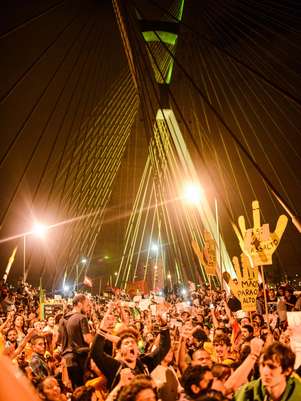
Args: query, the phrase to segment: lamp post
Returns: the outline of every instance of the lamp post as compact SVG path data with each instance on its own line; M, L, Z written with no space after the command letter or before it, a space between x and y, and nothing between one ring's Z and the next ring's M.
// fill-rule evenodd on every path
M40 238L44 238L45 235L48 229L49 228L45 225L41 223L35 223L35 224L30 232L25 233L23 236L23 281L25 284L27 276L26 269L26 237L30 235L33 235Z
M191 182L186 184L183 191L183 198L185 202L190 204L197 205L201 204L204 200L205 196L203 188L197 183ZM219 258L220 274L221 288L223 289L222 266L222 259L221 242L221 238L219 228L219 219L217 199L214 197L215 212L216 228L216 235L218 239L218 243L217 244L219 252ZM210 285L211 287L211 282L210 277L208 277Z
M172 289L172 278L170 272L167 276L167 279L169 280L170 286L171 291Z

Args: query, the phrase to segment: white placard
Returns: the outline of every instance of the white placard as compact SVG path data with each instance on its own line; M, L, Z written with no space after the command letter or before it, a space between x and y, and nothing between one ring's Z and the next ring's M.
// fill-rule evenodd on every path
M297 311L293 312L287 312L288 325L291 331L290 342L292 350L294 351L296 355L295 368L296 370L301 364L301 311Z
M148 310L150 304L150 300L148 299L141 299L139 305L139 307L141 311L146 310Z

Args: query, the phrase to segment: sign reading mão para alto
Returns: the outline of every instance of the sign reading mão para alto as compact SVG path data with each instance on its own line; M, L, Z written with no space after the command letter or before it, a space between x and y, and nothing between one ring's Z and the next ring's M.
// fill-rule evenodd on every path
M242 310L246 312L256 311L256 300L258 292L258 269L256 265L253 269L250 263L248 256L242 253L241 256L241 267L237 256L233 257L233 265L238 279L230 279L228 283L230 287L232 292L240 301L242 306Z

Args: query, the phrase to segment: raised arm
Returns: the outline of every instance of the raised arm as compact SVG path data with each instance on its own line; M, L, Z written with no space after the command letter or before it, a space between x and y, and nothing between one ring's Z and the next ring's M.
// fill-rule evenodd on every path
M120 366L120 362L115 359L106 353L104 350L105 340L106 342L105 334L96 334L93 342L91 347L90 354L97 366L103 373L106 377L111 385L114 378Z
M167 326L163 326L162 328L161 326L160 336L160 340L159 345L154 351L149 354L141 356L141 360L147 365L149 370L152 371L163 359L168 352L170 348L171 345L169 329Z
M250 343L251 352L250 353L243 362L228 379L225 384L227 390L235 392L239 387L248 382L248 376L251 371L254 367L257 360L260 355L264 342L258 338L253 338Z

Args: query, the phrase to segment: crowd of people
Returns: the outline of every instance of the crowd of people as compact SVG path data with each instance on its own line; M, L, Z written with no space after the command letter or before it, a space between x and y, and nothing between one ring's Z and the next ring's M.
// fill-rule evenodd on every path
M39 290L21 282L16 289L3 283L0 287L0 352L11 360L24 374L42 400L51 401L75 400L80 401L177 401L197 400L202 401L301 401L301 350L298 345L301 341L301 327L290 327L286 313L301 311L301 298L289 286L283 285L276 288L259 288L254 312L243 312L239 299L224 290L210 288L200 285L184 292L176 288L165 293L130 296L123 291L117 290L106 296L93 296L85 292L73 294L72 300L60 299L62 308L45 319L41 313ZM264 295L266 295L268 309L265 308Z

